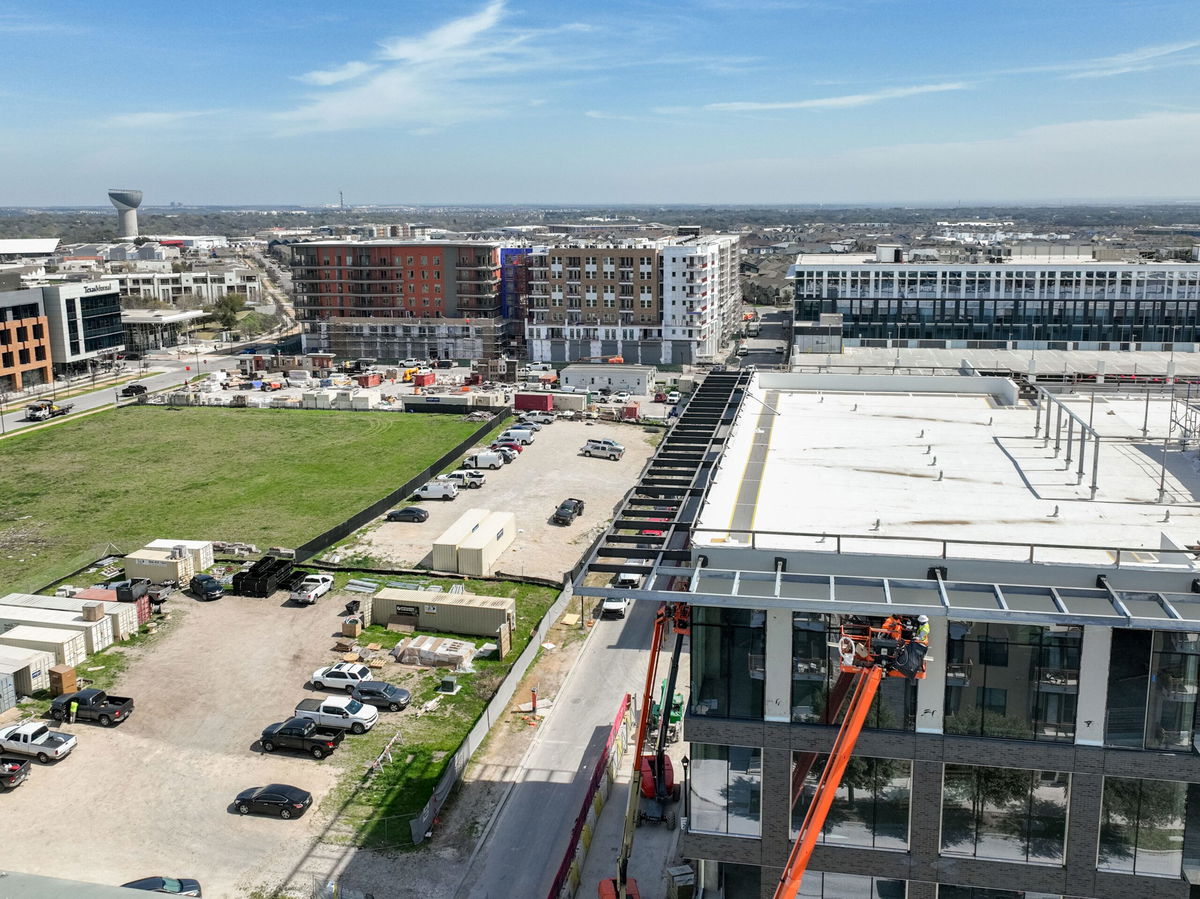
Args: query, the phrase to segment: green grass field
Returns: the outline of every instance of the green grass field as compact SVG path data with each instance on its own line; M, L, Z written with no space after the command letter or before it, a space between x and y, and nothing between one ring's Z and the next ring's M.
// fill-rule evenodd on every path
M110 542L125 553L157 537L251 542L260 546L298 546L399 486L470 434L476 426L454 416L208 408L173 409L131 406L0 440L0 582L11 591L29 591L48 583L105 554Z

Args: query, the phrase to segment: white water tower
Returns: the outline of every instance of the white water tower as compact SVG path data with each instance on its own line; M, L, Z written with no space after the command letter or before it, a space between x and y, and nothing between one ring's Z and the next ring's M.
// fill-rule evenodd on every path
M118 211L119 221L119 229L118 236L122 238L136 238L138 234L137 207L141 204L143 196L142 191L129 189L114 189L107 191L110 201Z

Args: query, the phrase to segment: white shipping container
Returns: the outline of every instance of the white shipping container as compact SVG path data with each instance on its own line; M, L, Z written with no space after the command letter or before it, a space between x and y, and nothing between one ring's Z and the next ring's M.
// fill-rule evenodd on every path
M33 607L72 612L82 615L84 606L99 601L112 624L114 639L124 640L138 633L137 604L113 601L81 600L70 597L52 597L40 595L14 593L0 598L0 606L8 605Z
M472 535L491 513L489 510L474 508L464 513L434 541L432 551L432 566L435 571L457 572L459 545L468 537Z
M461 542L458 548L458 572L464 574L478 576L490 574L493 567L515 539L516 527L514 514L510 512L492 512L478 527L476 531Z
M23 625L80 631L84 634L86 652L90 654L100 652L112 645L114 641L111 621L106 615L97 621L86 621L80 614L25 606L8 606L0 604L0 633L7 628Z
M83 634L78 631L22 625L0 633L0 646L5 646L36 649L53 654L56 664L77 666L83 663L87 657L86 642Z
M22 648L0 644L0 671L13 676L16 690L19 696L28 696L39 690L48 690L50 686L49 671L56 663L54 654L42 650Z

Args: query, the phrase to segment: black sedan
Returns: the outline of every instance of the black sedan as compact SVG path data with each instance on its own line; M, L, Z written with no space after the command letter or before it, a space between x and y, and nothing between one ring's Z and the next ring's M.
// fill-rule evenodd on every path
M138 383L131 383L124 386L120 392L122 397L131 397L141 395L147 393L148 389L144 384Z
M284 819L302 816L312 804L312 793L293 786L280 784L271 784L266 786L247 789L238 795L234 805L238 813L243 815L251 813L275 814Z
M401 509L394 510L387 512L386 521L391 522L413 522L418 523L426 521L429 517L429 512L421 507L411 506Z
M202 897L201 887L198 881L190 878L149 877L120 885L121 887L189 897Z
M411 694L406 690L389 683L381 681L363 681L351 689L351 696L360 702L393 711L400 711L407 707L411 700Z

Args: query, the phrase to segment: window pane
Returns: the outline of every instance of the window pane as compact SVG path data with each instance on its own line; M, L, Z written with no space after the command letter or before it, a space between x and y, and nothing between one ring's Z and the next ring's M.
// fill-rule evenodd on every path
M691 829L699 831L755 836L760 834L761 787L761 750L757 748L712 745L693 743L689 776Z
M1195 634L1155 632L1153 638L1152 677L1147 712L1146 748L1182 751L1190 749L1193 741L1197 687L1200 682L1200 645Z
M948 634L945 709L945 732L1004 738L1070 742L1074 736L1081 628L1059 631L1036 626L975 622L951 621Z
M948 765L944 769L942 828L942 850L944 854L1062 865L1070 774L995 767Z
M903 899L907 894L907 885L905 881L879 879L864 875L857 875L826 872L810 871L805 874L797 895L803 899Z
M1150 875L1180 876L1183 856L1184 824L1187 784L1173 782L1111 777L1105 778L1098 857L1098 867L1103 870Z
M974 772L970 766L946 765L944 769L942 822L942 851L951 854L974 855L976 822L974 801L975 797Z
M726 718L763 718L763 704L765 633L765 612L759 611L696 607L693 612L692 633L692 689L693 713Z
M853 757L848 765L827 816L820 841L829 845L854 846L904 850L908 848L908 841L911 763L907 761L881 758ZM820 756L808 771L800 801L794 802L792 814L792 838L797 836L827 761L827 756ZM794 753L794 764L804 765L810 754Z
M1105 739L1107 745L1142 748L1144 744L1144 727L1146 714L1152 634L1148 631L1115 628L1112 632L1108 688L1108 698Z
M1003 859L1024 861L1026 856L1024 835L1032 772L1019 769L989 768L975 768L978 812L977 818L978 824L975 856L982 858Z

